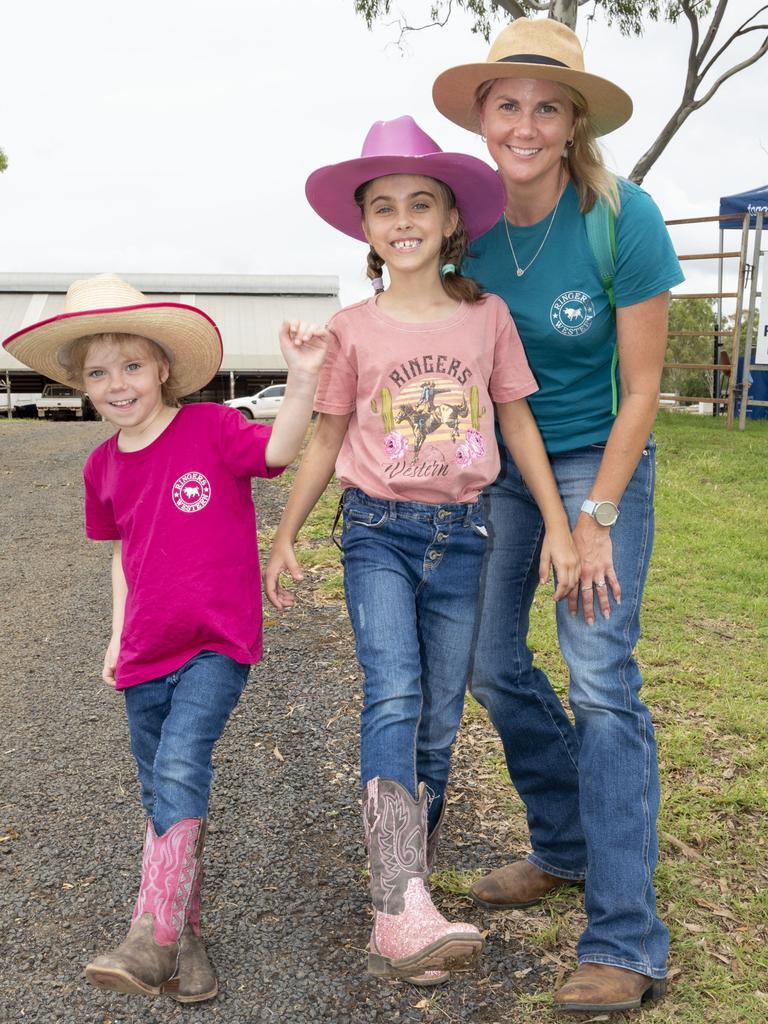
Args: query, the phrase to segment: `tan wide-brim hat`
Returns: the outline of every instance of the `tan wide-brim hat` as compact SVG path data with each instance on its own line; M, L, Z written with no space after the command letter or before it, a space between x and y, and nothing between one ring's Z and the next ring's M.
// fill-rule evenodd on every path
M476 101L477 88L484 83L495 79L518 78L550 80L573 88L583 96L587 104L589 120L596 135L604 135L618 128L630 118L633 107L632 100L626 92L608 80L585 71L582 47L576 34L564 25L551 19L531 19L523 17L516 20L502 31L493 43L486 62L457 66L440 74L433 85L433 99L437 109L453 122L476 133L480 133L480 119Z
M45 376L65 384L72 384L68 376L68 353L71 343L78 338L101 333L127 333L147 338L157 343L167 355L173 376L174 393L180 397L198 391L212 379L220 367L223 351L220 333L214 321L200 309L189 305L167 302L149 302L141 292L115 275L105 274L72 283L66 295L64 313L26 327L7 338L2 345L13 357Z

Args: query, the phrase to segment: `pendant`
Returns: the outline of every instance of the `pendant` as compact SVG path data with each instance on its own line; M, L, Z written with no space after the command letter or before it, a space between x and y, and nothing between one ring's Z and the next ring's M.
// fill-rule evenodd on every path
M520 268L518 268L516 272L516 276L521 278L524 274L524 269Z

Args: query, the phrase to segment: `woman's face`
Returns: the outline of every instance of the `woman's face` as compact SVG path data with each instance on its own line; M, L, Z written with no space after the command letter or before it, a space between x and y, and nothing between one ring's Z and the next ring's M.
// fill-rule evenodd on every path
M523 188L526 192L538 195L547 191L555 194L561 171L561 159L567 140L572 137L575 121L574 106L562 87L550 81L535 79L498 79L493 84L481 110L481 124L490 155L495 160L508 191Z

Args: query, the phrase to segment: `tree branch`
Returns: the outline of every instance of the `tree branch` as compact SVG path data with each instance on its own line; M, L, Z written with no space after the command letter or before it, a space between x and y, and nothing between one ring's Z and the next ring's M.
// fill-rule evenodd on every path
M719 58L734 41L736 39L753 31L760 31L764 29L768 29L768 25L755 25L747 27L751 21L764 11L768 10L768 5L765 5L756 11L737 29L732 34L720 48L712 57L706 66L702 71L702 77L704 77Z
M692 109L697 110L712 98L723 83L736 74L753 64L768 52L768 35L766 38L758 49L754 52L752 56L733 66L726 72L719 76L707 93L693 104Z

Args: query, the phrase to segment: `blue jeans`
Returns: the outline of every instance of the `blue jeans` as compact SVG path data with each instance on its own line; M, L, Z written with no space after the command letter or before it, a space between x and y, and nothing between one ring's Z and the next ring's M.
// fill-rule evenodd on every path
M642 681L633 653L640 634L639 611L652 548L655 445L650 440L621 501L619 519L611 529L614 566L622 588L622 605L611 600L611 617L606 621L598 612L594 626L587 626L581 613L572 617L564 599L557 606L558 639L570 676L569 701L576 724L574 729L546 675L535 666L527 642L530 609L537 586L543 526L537 506L509 455L502 449L502 471L487 493L486 515L490 535L471 688L474 697L486 707L502 741L510 776L527 809L532 851L529 860L541 869L562 878L585 879L585 905L589 923L578 944L578 961L610 964L658 978L665 976L669 933L657 915L653 878L658 852L656 821L660 797L655 736L649 712L638 696ZM551 456L552 467L572 528L597 473L604 449L599 445Z
M346 601L355 635L357 657L364 673L364 704L361 719L361 785L378 776L398 781L416 798L418 783L425 783L429 796L429 829L436 824L447 783L452 747L462 714L486 536L481 502L466 504L436 504L387 501L370 497L355 488L344 491L342 544Z
M169 675L129 687L124 691L132 751L138 767L142 803L147 814L152 817L157 835L161 835L178 821L187 818L206 818L212 777L212 751L240 697L251 666L238 663L226 655L204 650Z

